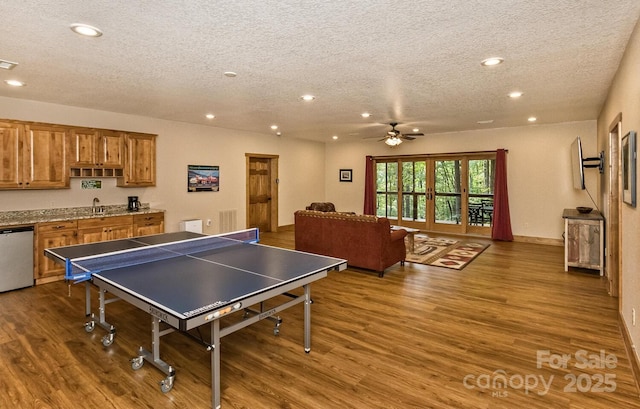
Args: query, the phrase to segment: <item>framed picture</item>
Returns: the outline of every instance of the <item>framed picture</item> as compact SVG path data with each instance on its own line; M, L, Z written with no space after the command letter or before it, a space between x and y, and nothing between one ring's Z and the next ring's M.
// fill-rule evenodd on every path
M219 191L219 166L199 165L188 165L187 190L189 192L215 192Z
M623 196L623 201L633 207L636 207L636 133L631 131L622 138L622 174Z
M352 169L340 169L339 174L339 181L342 182L352 182Z

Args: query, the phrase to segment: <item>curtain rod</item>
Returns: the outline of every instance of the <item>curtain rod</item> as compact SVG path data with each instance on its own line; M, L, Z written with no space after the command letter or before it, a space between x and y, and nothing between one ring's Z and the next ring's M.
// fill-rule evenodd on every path
M416 158L433 157L452 156L469 155L482 154L497 153L497 150L489 150L487 151L473 151L461 152L441 153L419 154L396 155L370 156L374 159L379 159L402 158ZM504 149L505 153L509 153L509 149Z

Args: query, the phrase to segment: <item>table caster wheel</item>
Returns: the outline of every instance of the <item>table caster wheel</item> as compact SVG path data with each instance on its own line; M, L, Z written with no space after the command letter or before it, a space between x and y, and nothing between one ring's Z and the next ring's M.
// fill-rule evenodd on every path
M111 335L105 336L102 339L102 343L105 347L109 346L113 343L114 339L114 338L113 334L109 334Z
M144 360L142 357L138 357L133 359L132 358L131 365L132 369L135 370L139 370L144 364Z
M93 332L93 331L95 328L95 323L94 321L90 321L90 322L85 323L85 327L84 327L86 332L89 333Z
M166 379L160 382L160 387L162 392L165 393L169 392L173 387L173 383L171 379L168 376Z
M273 331L274 335L277 335L275 336L279 335L279 329L278 327L274 327Z

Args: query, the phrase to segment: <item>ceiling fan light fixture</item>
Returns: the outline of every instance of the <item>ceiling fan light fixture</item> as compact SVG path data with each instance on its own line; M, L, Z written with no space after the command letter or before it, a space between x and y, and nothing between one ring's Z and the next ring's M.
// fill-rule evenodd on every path
M402 141L399 137L395 136L391 136L385 140L385 144L386 144L389 146L394 147L399 145L403 142Z
M365 112L361 114L362 119L363 118L367 118L371 117L371 114L367 112Z

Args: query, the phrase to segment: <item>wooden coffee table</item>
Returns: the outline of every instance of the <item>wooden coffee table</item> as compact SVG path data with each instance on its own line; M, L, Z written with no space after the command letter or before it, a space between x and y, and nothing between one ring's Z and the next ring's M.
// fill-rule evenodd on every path
M413 253L415 249L415 237L416 233L418 233L421 231L418 229L410 228L402 226L391 225L391 230L405 230L407 233L408 242L410 251Z

